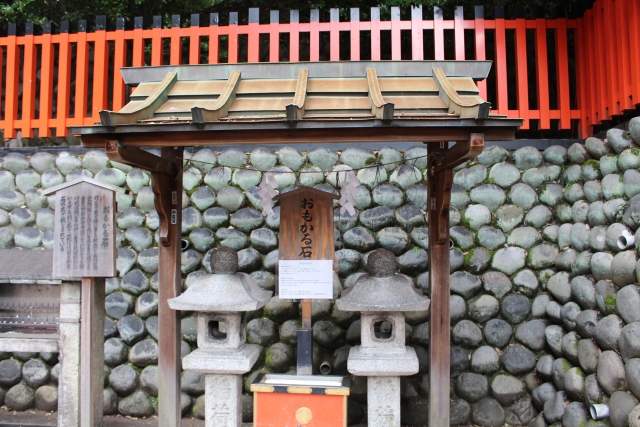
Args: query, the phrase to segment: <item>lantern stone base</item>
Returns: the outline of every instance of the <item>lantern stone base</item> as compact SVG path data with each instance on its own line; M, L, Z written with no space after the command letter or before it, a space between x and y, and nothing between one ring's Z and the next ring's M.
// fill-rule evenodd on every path
M216 427L220 426L229 427L242 427L242 401L241 397L242 381L242 375L231 375L205 374L205 427Z
M232 374L241 375L249 371L258 358L261 350L261 346L254 344L248 344L237 350L230 351L216 350L209 350L197 349L182 359L182 363L183 369L197 372L205 374Z
M400 427L401 416L400 395L400 377L394 376L392 377L369 377L367 380L367 387L368 427Z
M378 377L390 377L414 375L419 372L419 363L415 350L411 347L404 347L404 350L395 348L390 348L362 349L361 346L354 346L350 351L348 359L347 368L350 373L357 376Z

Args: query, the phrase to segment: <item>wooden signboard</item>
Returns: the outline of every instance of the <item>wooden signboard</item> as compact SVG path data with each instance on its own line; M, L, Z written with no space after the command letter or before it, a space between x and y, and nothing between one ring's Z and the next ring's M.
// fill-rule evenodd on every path
M312 275L318 273L305 273L304 261L311 261L328 260L327 266L320 266L320 271L330 275L330 281L333 276L332 267L335 249L334 240L333 201L339 198L337 195L307 187L302 187L295 190L276 196L273 200L280 200L279 262L297 260L301 261L290 268L298 269L297 274L313 279ZM312 371L311 298L314 294L302 300L302 328L298 332L298 349L297 374L302 375L311 375ZM317 272L318 265L313 266Z
M279 260L334 260L334 237L333 200L337 200L338 196L327 192L308 187L303 187L277 196L273 200L280 200L279 256Z
M84 177L80 179L47 189L44 194L56 193L54 236L53 276L57 278L88 277L116 277L116 266L117 250L115 243L115 195L125 190L88 178Z
M80 392L80 427L97 427L102 425L103 408L104 332L105 304L105 286L103 278L116 276L116 258L115 229L116 194L125 190L85 177L49 188L43 194L56 194L56 201L54 231L53 278L82 278L80 306L80 334L81 338L79 386ZM61 318L60 323L74 321Z

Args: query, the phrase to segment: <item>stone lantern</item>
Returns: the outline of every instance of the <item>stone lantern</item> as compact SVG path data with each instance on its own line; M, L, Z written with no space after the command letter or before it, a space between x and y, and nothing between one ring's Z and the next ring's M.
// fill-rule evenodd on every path
M246 312L256 310L262 307L271 299L272 292L261 289L249 275L237 272L238 260L236 251L230 248L221 247L213 251L211 258L211 266L213 273L196 280L181 296L168 300L169 305L173 310L198 311L197 332L198 349L182 359L183 369L205 374L205 427L240 427L242 423L242 406L241 402L242 374L249 371L258 358L261 350L260 346L253 344L246 344Z
M405 345L405 311L424 311L428 309L430 300L422 296L422 292L414 288L411 280L397 273L396 259L392 252L384 249L379 249L369 254L367 261L368 274L361 276L352 288L346 290L336 302L338 309L345 311L361 311L361 345L353 347L349 354L347 367L349 372L354 375L367 377L368 415L368 427L400 427L400 377L416 374L419 370L419 362L414 349Z

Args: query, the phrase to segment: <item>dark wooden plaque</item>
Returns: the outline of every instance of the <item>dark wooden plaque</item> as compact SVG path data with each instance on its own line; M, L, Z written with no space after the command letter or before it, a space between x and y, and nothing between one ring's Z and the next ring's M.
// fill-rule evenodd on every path
M333 200L339 199L337 195L307 187L300 188L277 196L273 200L280 200L279 256L279 260L334 260L334 233Z

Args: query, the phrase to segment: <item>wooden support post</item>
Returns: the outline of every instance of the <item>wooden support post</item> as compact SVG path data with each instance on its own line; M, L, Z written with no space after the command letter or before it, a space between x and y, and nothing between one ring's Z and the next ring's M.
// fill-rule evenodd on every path
M301 327L298 331L297 336L297 375L312 375L313 365L312 354L313 356L312 323L311 314L312 304L312 300L308 299L302 299L301 304L302 312Z
M168 184L162 187L162 191L171 196L164 198L156 197L155 201L157 211L167 213L167 238L159 247L159 295L158 314L159 320L158 405L159 427L176 427L181 425L181 389L180 385L181 363L180 340L181 336L179 311L170 309L167 300L179 296L181 292L181 227L182 205L182 176L181 171L168 179L163 179L166 175L155 172L152 175L152 183L155 188L159 180ZM161 157L174 162L178 171L182 170L182 148L162 147ZM170 202L170 206L165 205Z
M81 341L80 374L80 401L81 427L95 427L102 426L103 410L104 356L104 329L105 307L105 282L103 278L82 277L80 337Z
M151 172L151 183L155 198L154 203L160 219L159 236L159 267L158 316L159 320L158 403L159 427L178 427L181 422L181 386L180 382L181 366L181 346L180 311L170 309L167 300L180 295L182 283L181 278L182 169L183 147L162 147L160 157L135 148L123 148L115 140L107 140L105 144L105 151L110 159L140 168Z
M301 303L302 305L302 328L305 329L311 329L311 317L312 301L308 299L304 299Z
M449 426L450 398L450 293L449 212L450 192L452 184L453 174L452 168L448 167L437 171L435 165L439 158L443 158L447 150L446 143L442 143L438 146L432 144L428 146L428 161L429 175L427 183L428 187L429 259L429 275L431 292L430 337L430 355L429 426Z

